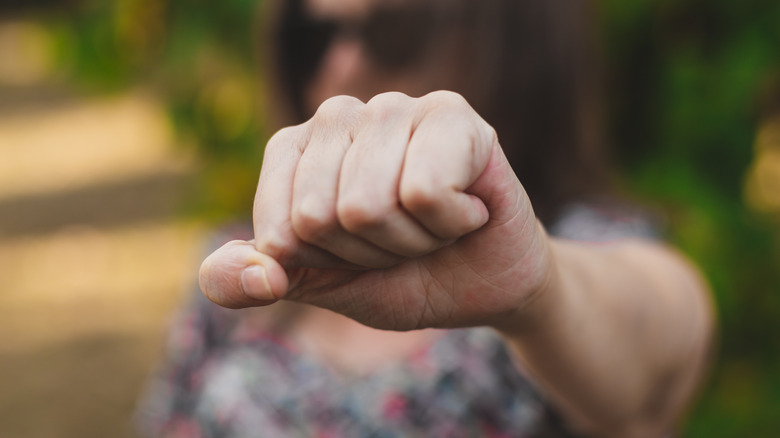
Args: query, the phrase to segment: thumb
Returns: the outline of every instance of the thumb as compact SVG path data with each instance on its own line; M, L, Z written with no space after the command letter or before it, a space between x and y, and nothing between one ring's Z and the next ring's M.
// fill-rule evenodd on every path
M268 305L278 301L286 292L288 285L287 275L282 267L272 258L257 251L253 243L246 241L234 240L224 245L206 258L201 265L199 276L199 284L204 294L212 301L222 306L230 308L239 308Z

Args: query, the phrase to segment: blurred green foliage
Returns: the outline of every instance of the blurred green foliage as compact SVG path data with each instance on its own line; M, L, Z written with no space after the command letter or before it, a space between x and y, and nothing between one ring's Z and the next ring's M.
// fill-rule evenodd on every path
M713 286L720 315L720 344L713 373L700 402L689 419L683 437L772 437L780 428L780 212L745 204L745 181L754 155L757 130L780 105L780 2L773 0L637 0L632 2L605 0L600 3L608 81L612 142L616 146L621 178L629 191L665 213L671 240L698 263ZM265 99L263 73L257 61L258 46L253 29L258 19L257 0L106 0L86 3L67 14L54 14L47 18L58 38L61 64L82 87L101 92L142 85L153 87L166 101L183 143L195 146L207 164L192 213L217 221L249 213L263 141L268 136L260 103ZM778 141L766 147L780 148Z
M780 226L777 211L760 213L745 204L744 185L751 161L761 158L754 155L757 129L780 109L780 2L755 0L732 2L723 0L647 1L624 2L611 0L604 2L604 24L612 107L612 131L626 181L634 192L660 206L667 215L672 240L698 263L713 286L720 315L720 344L714 373L702 400L688 423L685 437L772 437L780 431ZM776 142L763 148L780 148Z
M262 153L262 140L267 135L262 114L265 82L258 61L261 47L255 35L261 12L260 3L254 0L222 0L218 2L199 0L108 0L80 2L77 8L45 12L45 20L57 40L59 68L67 73L68 82L80 88L82 92L101 94L121 91L135 87L149 88L165 102L181 144L196 149L204 165L202 177L186 207L189 213L213 222L246 217L251 211L251 203Z

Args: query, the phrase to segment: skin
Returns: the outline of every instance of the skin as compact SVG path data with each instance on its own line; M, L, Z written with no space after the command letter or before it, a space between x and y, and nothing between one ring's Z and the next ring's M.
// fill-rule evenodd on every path
M332 46L327 57L352 56L350 64L325 62L309 93L311 104L337 92L354 92L366 101L342 95L325 100L307 123L282 129L268 142L254 206L255 240L230 242L203 261L199 284L210 300L230 308L265 306L284 300L313 306L312 316L300 321L313 337L338 336L343 349L332 354L345 358L358 347L376 351L385 339L393 338L391 355L402 356L404 337L414 344L423 328L489 326L498 330L517 357L576 428L596 436L656 437L668 432L689 402L702 375L711 341L713 322L707 287L691 264L668 247L652 242L633 240L598 245L563 241L549 236L537 220L520 181L509 166L493 129L456 93L441 91L414 98L396 91L365 98L374 89L393 87L414 92L419 83L385 82L364 74L373 67L359 47ZM339 2L315 0L314 9Z

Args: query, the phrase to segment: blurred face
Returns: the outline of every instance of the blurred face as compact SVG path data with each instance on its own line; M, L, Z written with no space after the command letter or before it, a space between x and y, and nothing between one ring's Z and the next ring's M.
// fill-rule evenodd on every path
M413 96L418 96L437 89L457 89L456 45L445 41L445 35L433 27L433 11L425 0L305 0L305 14L321 31L323 48L313 77L304 92L304 103L308 112L313 113L323 100L336 95L345 94L354 96L365 101L377 94L387 91L400 91ZM431 49L435 44L436 50Z

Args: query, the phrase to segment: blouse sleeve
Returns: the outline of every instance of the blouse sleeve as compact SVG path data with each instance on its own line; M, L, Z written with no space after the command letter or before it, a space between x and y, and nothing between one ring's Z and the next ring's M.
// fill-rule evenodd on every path
M661 239L662 218L659 214L635 206L608 201L584 202L573 203L563 208L559 218L547 227L550 234L559 238L581 241L600 242L606 242L629 238L638 238L656 240Z

